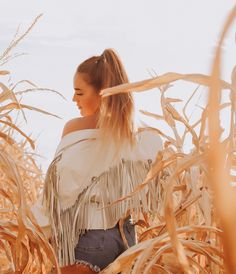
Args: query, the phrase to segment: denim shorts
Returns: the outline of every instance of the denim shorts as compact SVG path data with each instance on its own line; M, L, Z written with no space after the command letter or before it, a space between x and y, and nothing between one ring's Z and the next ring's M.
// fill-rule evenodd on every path
M122 253L126 250L126 248L123 242L119 229L118 223L116 226L110 229L105 230L101 229L91 230L80 236L79 240L75 248L75 257L76 261L83 262L98 269L102 270L112 262ZM130 223L130 218L127 218L124 223L123 230L129 246L133 246L136 242L135 229L134 225Z

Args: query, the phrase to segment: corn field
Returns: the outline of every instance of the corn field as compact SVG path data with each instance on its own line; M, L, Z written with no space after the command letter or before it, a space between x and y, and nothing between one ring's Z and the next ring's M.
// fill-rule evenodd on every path
M163 150L159 152L144 182L140 182L139 187L127 197L121 199L126 199L147 186L149 181L155 177L159 178L155 187L156 201L159 209L155 212L142 214L137 222L138 244L128 249L100 273L236 273L236 236L235 232L236 222L236 196L234 184L236 180L234 173L236 166L235 150L236 127L236 68L232 72L231 83L222 80L220 74L222 60L221 51L223 41L233 22L236 17L236 6L231 12L221 32L212 67L211 75L170 73L139 82L117 86L102 91L102 96L109 96L113 94L125 92L141 92L155 87L161 98L161 114L159 115L145 111L144 114L156 120L157 127L149 127L149 130L158 132L164 141ZM37 199L38 195L42 189L44 179L41 171L36 164L33 151L34 147L34 141L22 131L13 121L12 112L19 111L24 116L24 109L29 109L49 115L54 114L19 103L18 96L27 92L40 89L27 80L22 80L29 85L28 89L19 91L17 88L20 83L7 86L1 82L1 78L5 77L11 73L5 70L0 70L0 204L0 273L51 273L52 266L58 274L60 270L53 249L30 211L30 207ZM188 100L184 104L181 112L176 109L173 105L181 102L172 90L173 98L166 95L171 85L179 80L194 83L198 86L206 86L208 95L208 102L202 107L197 121L192 124L186 110L196 91L190 91ZM33 23L23 35L16 35L10 45L0 57L0 66L11 60L12 49L23 39L32 28L39 17L37 17ZM230 127L228 135L223 137L223 129L220 120L221 112L225 109L229 109L229 118ZM171 137L157 126L161 119L173 133ZM189 135L191 139L192 149L188 152L183 151L183 146ZM221 99L223 92L228 94L228 101L223 103ZM21 136L21 141L16 141L15 137L16 133ZM180 132L178 124L185 128Z

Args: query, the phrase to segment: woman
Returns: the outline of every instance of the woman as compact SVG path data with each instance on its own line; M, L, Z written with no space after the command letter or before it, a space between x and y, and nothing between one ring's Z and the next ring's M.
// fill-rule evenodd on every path
M131 216L136 220L140 211L152 211L155 207L150 196L155 195L154 186L155 181L151 181L148 188L119 203L113 203L133 191L138 184L144 180L151 165L161 147L160 138L154 133L146 130L139 133L135 133L133 118L134 105L131 93L118 94L103 98L100 94L100 90L129 82L128 78L120 59L113 49L106 49L101 56L95 56L88 59L78 66L74 78L74 93L73 100L77 105L83 117L73 119L66 123L62 135L62 139L56 151L55 157L48 169L43 196L43 205L48 213L48 223L51 227L51 241L57 255L60 267L76 263L89 266L95 273L103 269L124 251L127 247L136 244L134 226L131 221Z

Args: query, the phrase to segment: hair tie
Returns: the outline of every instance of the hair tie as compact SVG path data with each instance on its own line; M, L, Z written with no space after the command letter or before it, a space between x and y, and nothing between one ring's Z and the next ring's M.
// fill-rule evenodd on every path
M105 64L106 61L106 58L103 52L102 55L100 56L101 62L102 60Z

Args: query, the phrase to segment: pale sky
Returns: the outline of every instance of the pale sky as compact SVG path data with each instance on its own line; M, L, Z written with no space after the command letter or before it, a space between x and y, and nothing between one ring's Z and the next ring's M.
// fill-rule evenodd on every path
M104 49L110 47L115 49L119 54L126 68L131 82L142 80L150 77L149 71L155 70L158 75L168 72L191 73L204 73L209 74L215 47L226 16L236 2L232 0L123 0L116 1L108 0L93 1L89 0L47 0L35 1L23 0L19 1L5 0L0 0L0 35L1 39L0 48L1 52L7 47L14 35L18 26L20 25L20 33L23 33L37 15L43 12L43 16L35 26L31 32L14 51L14 53L27 53L27 55L12 60L4 69L9 69L12 73L11 81L16 82L23 79L28 79L40 87L52 88L59 91L66 97L67 101L47 92L40 92L25 95L22 102L30 104L61 116L61 120L41 114L27 111L28 122L25 126L22 116L19 119L21 128L32 135L37 141L37 152L46 158L39 160L45 170L51 160L61 136L62 129L66 121L79 115L78 109L71 100L73 93L73 75L77 65L85 59L93 55L100 55ZM222 74L223 79L230 81L230 74L235 62L235 52L234 27L228 35L224 45L224 64ZM137 109L143 109L154 112L159 113L159 103L158 90L155 89L135 96ZM185 98L193 90L194 86L177 84L170 95L177 98ZM157 121L150 121L153 126Z

